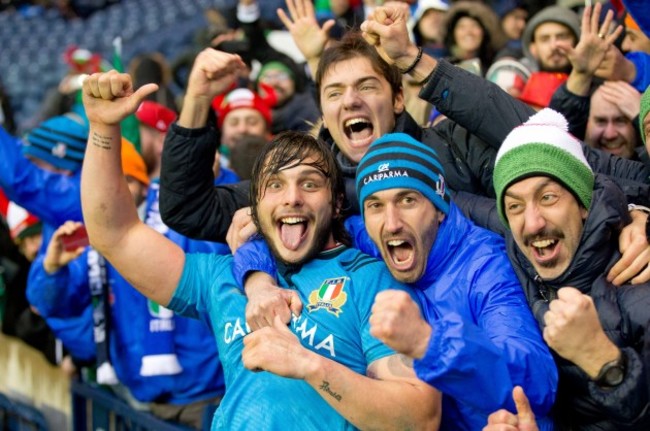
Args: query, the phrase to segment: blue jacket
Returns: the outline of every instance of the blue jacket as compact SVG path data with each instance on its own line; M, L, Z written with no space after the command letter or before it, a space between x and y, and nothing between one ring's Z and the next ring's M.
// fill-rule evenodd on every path
M41 169L24 156L22 152L23 141L8 134L4 128L0 127L0 186L10 200L18 204L39 218L44 223L57 227L69 220L82 221L82 215L80 201L80 171L70 176L51 172Z
M111 325L109 346L112 364L121 383L128 387L135 398L143 402L158 401L182 404L223 394L223 376L211 330L206 323L198 320L183 318L174 319L176 326L174 339L176 353L184 371L179 375L144 377L139 374L143 353L143 341L145 336L147 299L133 288L108 262L106 267L111 299ZM85 332L81 333L74 347L78 349L80 344L94 352L91 296L88 283L87 249L81 256L50 276L43 269L44 254L40 255L33 263L28 284L27 298L49 322L54 319L65 322L66 318L84 316ZM57 337L68 335L69 328L51 324ZM77 351L70 351L76 357Z
M453 203L450 212L440 226L429 256L426 272L420 280L413 285L425 308L422 313L433 329L426 356L414 362L414 368L419 378L443 392L442 429L478 430L487 424L487 415L503 407L515 412L511 393L515 384L523 387L538 418L543 417L548 413L555 399L558 376L556 367L527 304L525 296L507 257L503 238L477 226L463 216ZM261 260L257 255L261 243L242 247L235 255L235 275L239 282L247 271L258 270L275 273L267 264L272 260ZM373 256L379 256L379 252L368 236L360 216L348 218L346 224L357 247ZM541 419L539 429L549 429L553 426L548 419ZM251 257L251 249L257 249Z
M650 54L643 52L630 52L624 56L635 65L636 72L635 79L630 84L640 92L643 93L650 84Z

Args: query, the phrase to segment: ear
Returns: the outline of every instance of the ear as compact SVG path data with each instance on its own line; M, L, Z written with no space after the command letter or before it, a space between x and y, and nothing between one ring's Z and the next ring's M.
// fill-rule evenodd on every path
M323 116L321 116L322 123L322 127L325 129L328 129L327 122L326 124L325 117Z
M344 204L344 200L345 198L344 194L341 194L337 196L334 208L334 213L332 218L337 219L341 217L342 208Z
M404 96L403 90L401 87L400 89L395 95L395 99L393 105L393 109L395 114L400 114L404 111L405 107Z
M537 60L539 59L538 55L538 51L535 42L531 42L529 45L529 50L531 54L532 57L536 60Z

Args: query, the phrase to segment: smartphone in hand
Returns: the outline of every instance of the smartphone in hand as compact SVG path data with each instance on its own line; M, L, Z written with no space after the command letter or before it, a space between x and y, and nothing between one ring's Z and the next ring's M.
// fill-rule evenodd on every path
M80 247L84 247L89 245L89 241L87 233L85 226L81 225L76 231L69 235L65 235L61 236L61 240L63 247L65 251L70 252L77 250Z

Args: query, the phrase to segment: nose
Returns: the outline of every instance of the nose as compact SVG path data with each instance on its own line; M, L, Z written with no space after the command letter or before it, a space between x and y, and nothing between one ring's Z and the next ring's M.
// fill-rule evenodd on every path
M343 96L343 104L345 108L353 108L359 105L359 101L358 92L353 88L347 88L344 93Z
M387 205L385 213L385 222L384 227L387 232L392 233L396 233L402 230L403 224L401 220L399 210L392 205Z
M539 210L538 206L534 205L528 205L524 213L524 230L526 234L534 234L544 229L546 223L545 219Z
M298 207L302 205L303 201L302 192L299 186L293 184L287 186L284 195L284 201L285 205L293 207Z
M617 137L618 133L613 123L614 122L608 122L603 132L603 137L606 139L610 139L608 140L614 139Z

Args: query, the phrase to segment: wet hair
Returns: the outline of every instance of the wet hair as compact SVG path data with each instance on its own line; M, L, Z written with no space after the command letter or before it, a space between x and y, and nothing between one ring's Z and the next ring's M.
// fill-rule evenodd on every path
M380 56L375 48L365 41L359 31L350 31L343 36L340 40L330 47L324 50L319 62L315 77L316 90L316 100L319 107L322 99L320 97L322 80L331 67L340 62L357 58L365 58L369 60L374 71L386 79L391 87L393 99L393 101L402 88L402 75L398 68L394 65L390 65Z
M258 204L264 193L264 187L269 178L281 171L305 164L319 170L328 180L332 198L332 210L333 218L331 227L333 236L335 240L346 245L351 245L350 237L344 226L341 211L344 195L344 182L342 174L331 149L321 140L302 132L288 131L276 135L272 141L264 147L253 165L250 186L250 194L253 220L261 233L258 215ZM313 157L313 161L309 163L303 163L309 157Z

